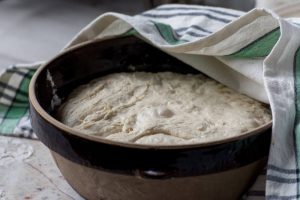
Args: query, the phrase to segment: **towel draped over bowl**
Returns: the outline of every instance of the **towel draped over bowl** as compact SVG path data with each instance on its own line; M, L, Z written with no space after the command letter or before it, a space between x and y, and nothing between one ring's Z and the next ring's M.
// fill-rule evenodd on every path
M258 199L265 194L267 199L300 199L300 176L299 172L300 160L300 45L300 19L282 19L270 11L262 9L255 9L247 13L229 9L211 7L170 4L158 7L135 16L130 16L117 13L107 13L100 16L90 23L76 35L64 49L67 49L82 43L94 40L100 40L131 35L135 36L190 65L207 75L235 90L270 105L273 117L272 140L266 175L263 171L249 192L245 195L245 199ZM0 133L4 135L11 135L32 138L36 137L32 131L28 115L28 85L35 70L43 63L36 63L29 65L19 65L13 66L2 72L0 76Z

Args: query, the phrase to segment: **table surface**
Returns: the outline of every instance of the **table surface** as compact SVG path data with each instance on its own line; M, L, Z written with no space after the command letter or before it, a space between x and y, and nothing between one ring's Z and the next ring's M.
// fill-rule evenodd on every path
M0 137L0 200L26 199L27 200L55 200L82 200L83 198L78 195L68 184L56 166L48 149L40 142L36 140L32 140L1 136Z

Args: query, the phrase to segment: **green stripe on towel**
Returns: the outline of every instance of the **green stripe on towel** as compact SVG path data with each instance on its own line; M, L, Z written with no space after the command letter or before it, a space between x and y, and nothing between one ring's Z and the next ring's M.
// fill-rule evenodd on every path
M237 52L230 55L229 54L230 57L239 58L249 58L266 57L271 51L273 47L274 47L280 36L280 30L281 29L277 28L272 31L259 38L250 44L243 48Z
M160 34L164 39L166 41L170 44L172 45L181 44L185 42L187 42L182 40L181 40L176 37L175 34L176 34L170 25L165 24L156 22L153 22L155 26Z
M126 32L121 35L123 36L131 36L136 35L139 33L133 28L130 29Z
M18 124L20 119L25 116L28 112L28 91L30 80L33 75L35 71L36 70L28 69L22 69L22 73L24 72L24 75L20 75L20 73L17 75L22 77L19 85L13 85L19 90L15 90L14 94L13 99L10 105L2 104L0 104L0 113L2 114L1 118L3 118L1 122L0 123L0 133L5 134L11 134L13 133L15 128ZM9 78L13 78L13 73L4 73L0 78L1 81L3 77L4 78L7 79L8 75L9 74ZM26 97L23 93L27 93Z

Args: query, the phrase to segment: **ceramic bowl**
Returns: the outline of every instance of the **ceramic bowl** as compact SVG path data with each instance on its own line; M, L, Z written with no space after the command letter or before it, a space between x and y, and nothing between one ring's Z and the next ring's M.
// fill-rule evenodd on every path
M32 127L40 140L48 147L60 171L72 187L80 194L87 199L114 200L197 200L201 199L218 200L230 200L239 199L253 182L260 171L265 165L270 143L271 122L254 130L240 136L217 141L200 144L171 146L157 146L130 144L110 141L81 133L63 124L56 119L56 110L59 105L74 88L94 78L108 74L117 72L148 71L152 72L167 71L172 71L180 73L198 73L198 71L142 41L133 37L127 37L116 39L87 43L71 49L57 56L38 70L32 79L30 86L30 107Z

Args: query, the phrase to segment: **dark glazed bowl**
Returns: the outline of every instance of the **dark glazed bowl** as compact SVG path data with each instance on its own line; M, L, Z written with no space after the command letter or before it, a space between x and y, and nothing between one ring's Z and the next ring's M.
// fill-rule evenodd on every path
M122 38L88 43L64 52L39 69L33 78L30 85L30 106L32 126L39 138L50 150L59 168L71 186L83 196L88 199L119 200L179 200L183 199L194 200L204 199L229 200L239 199L253 181L264 165L269 151L271 127L271 122L241 136L218 141L201 144L170 146L157 146L130 144L110 141L81 133L66 126L55 119L56 111L59 103L58 98L63 100L74 88L94 78L115 72L148 71L154 72L163 71L173 71L181 73L197 73L199 72L178 60L134 37Z

